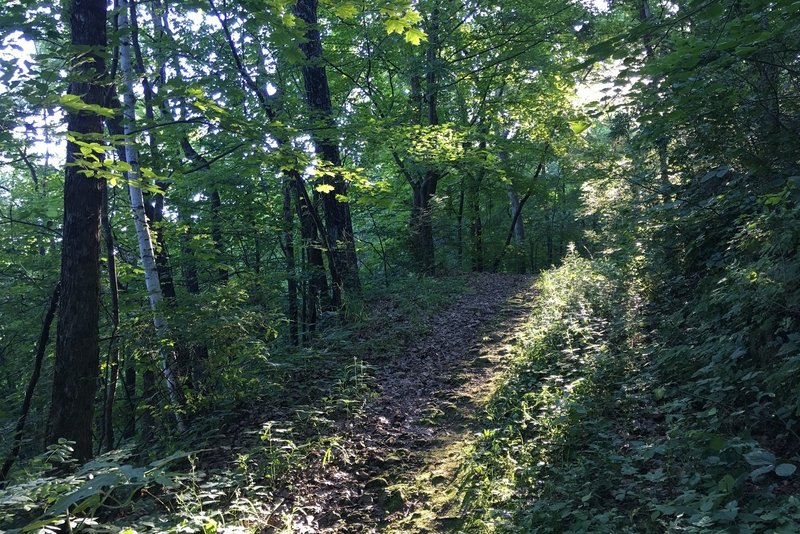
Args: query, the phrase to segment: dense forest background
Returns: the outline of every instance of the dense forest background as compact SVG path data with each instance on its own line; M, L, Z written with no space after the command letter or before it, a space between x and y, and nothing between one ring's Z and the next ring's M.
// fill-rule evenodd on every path
M526 532L797 531L800 520L796 466L800 460L800 205L800 2L754 0L625 0L597 3L538 0L249 0L245 1L77 0L56 3L7 0L0 9L0 440L0 529L123 528L202 532L280 529L271 516L254 519L240 502L278 502L297 466L316 462L305 443L323 451L323 467L337 449L333 420L352 417L372 394L370 357L424 337L428 323L473 282L462 273L503 272L539 275L535 310L460 472L457 530ZM221 464L218 429L258 412L271 414L260 441L219 484L192 479L197 469L211 472ZM161 504L173 519L155 528L147 517ZM201 462L195 451L218 451Z

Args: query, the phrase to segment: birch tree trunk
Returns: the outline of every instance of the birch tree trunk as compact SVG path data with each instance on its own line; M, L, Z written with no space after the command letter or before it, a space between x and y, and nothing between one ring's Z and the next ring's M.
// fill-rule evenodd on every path
M141 179L140 169L137 151L132 141L132 133L135 123L134 76L131 59L130 27L128 21L128 11L130 4L128 0L122 0L119 18L119 23L122 34L120 46L120 65L124 82L124 98L123 109L126 159L131 169L128 174L130 200L144 274L150 307L153 312L153 321L157 336L162 340L166 338L168 333L167 323L159 308L159 304L162 300L162 294L152 241L145 213L143 193L138 184ZM162 344L160 351L165 381L170 400L174 406L179 406L183 403L180 388L174 369L173 354ZM175 414L178 429L183 431L185 427L181 413L176 409Z

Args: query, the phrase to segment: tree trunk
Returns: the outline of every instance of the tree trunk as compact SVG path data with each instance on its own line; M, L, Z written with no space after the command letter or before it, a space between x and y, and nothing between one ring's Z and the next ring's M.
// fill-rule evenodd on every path
M159 274L159 279L164 298L172 305L176 305L176 295L173 276L163 230L160 225L163 220L164 198L168 185L164 183L158 183L163 192L150 195L145 204L146 215L150 222L151 228L155 234L155 259ZM139 41L139 32L137 12L134 0L128 1L129 9L131 36L131 42L135 59L135 70L141 80L142 89L145 106L145 117L149 123L155 123L154 86L159 87L166 81L162 78L154 83L148 78ZM158 164L162 159L158 147L158 139L155 131L151 130L148 134L151 164L154 168L155 172L159 173ZM155 12L155 7L151 5L151 13L156 37L160 39L164 34L161 19ZM158 71L163 74L166 60L161 57ZM166 98L163 105L167 105Z
M191 294L200 294L200 286L195 257L195 253L190 244L191 222L191 218L185 215L185 211L179 211L178 220L187 227L181 233L180 240L182 257L181 270L186 290Z
M307 59L302 69L305 91L305 98L311 112L315 128L309 133L316 147L317 156L321 159L323 164L333 165L333 176L324 176L322 184L331 186L332 190L323 195L323 206L329 243L334 247L333 258L342 281L333 281L333 304L337 306L341 305L341 291L360 292L360 283L349 202L341 199L347 195L347 185L339 170L342 164L336 128L333 118L330 91L325 67L322 61L322 46L317 16L317 0L299 0L295 7L295 14L307 25L304 42L299 46Z
M225 248L223 238L221 212L221 198L218 189L214 188L211 193L210 203L211 215L211 235L214 248L217 254L217 262L221 265L225 255ZM226 266L220 266L218 270L219 281L224 285L229 281L229 273Z
M463 240L463 227L464 205L465 200L464 181L462 176L459 187L459 197L457 215L457 261L459 270L461 270L463 266L463 251L464 247Z
M524 224L521 214L521 204L519 198L513 188L509 186L507 191L509 199L512 216L516 216L516 220L513 225L513 230L515 246L515 255L518 273L523 274L526 272L526 266L524 250L525 239Z
M25 395L21 411L13 435L12 447L5 461L0 469L0 483L5 480L19 453L22 441L25 424L28 416L34 392L40 376L41 369L50 335L50 330L56 311L60 294L60 283L58 283L52 293L48 309L45 315L39 339L37 343L34 361L34 367Z
M146 217L155 237L154 257L159 277L159 282L163 298L172 306L176 305L177 296L164 232L162 227L164 208L164 197L161 193L152 195L144 205L145 213Z
M412 240L412 255L415 259L416 267L421 273L429 275L435 274L435 246L433 238L432 201L435 195L439 177L437 170L429 170L420 181L411 183L413 197L411 219L410 223Z
M307 273L304 283L305 289L303 293L303 329L308 340L315 331L321 295L327 295L329 290L325 273L323 256L317 230L311 211L312 207L307 204L305 197L299 189L305 187L298 173L292 181L295 204L300 222L300 227L303 251Z
M102 119L91 112L69 113L65 179L61 274L61 291L52 394L47 436L51 444L62 438L73 441L76 458L82 461L92 456L92 425L99 367L100 241L99 231L103 181L81 167L80 148L75 141L87 136L102 135ZM78 78L70 84L68 94L80 96L88 105L105 105L106 89L102 81L105 75L106 29L106 0L71 0L68 10L72 45L79 48L71 70Z
M105 441L105 450L112 450L114 445L113 409L119 372L119 349L116 337L118 333L119 323L119 303L114 240L108 214L108 188L104 187L103 194L101 216L101 226L106 249L109 290L111 298L111 311L112 331L108 351L108 360L109 366L105 394L103 416L103 434Z
M298 320L297 289L297 276L295 262L294 235L294 219L292 209L292 183L288 178L284 178L283 189L283 208L284 240L283 247L286 260L287 282L287 297L288 303L287 310L290 342L295 346L299 345Z
M170 400L176 408L174 414L178 429L184 431L183 419L177 407L183 404L181 391L175 371L172 351L162 343L168 334L166 321L159 308L159 304L163 297L149 229L145 211L142 191L136 184L140 179L138 155L132 139L132 134L135 124L134 74L131 63L131 51L128 20L128 0L123 0L119 17L122 35L120 47L120 66L123 74L125 87L124 102L124 131L127 142L125 148L127 161L131 168L128 176L131 205L150 306L153 313L153 321L157 336L162 344L160 351L163 365L163 373Z
M136 433L136 406L135 402L136 388L136 368L132 357L130 361L126 363L123 383L125 395L127 400L127 409L125 413L125 425L122 434L122 439L130 439L134 437Z
M480 200L481 174L480 172L473 178L473 184L470 196L471 231L473 252L472 257L472 268L473 272L484 272L483 241L483 228L481 216Z
M430 167L411 181L412 191L411 236L412 256L420 273L435 275L435 245L433 237L433 201L442 172L437 167ZM436 126L440 123L438 109L437 63L438 59L438 8L434 8L428 26L428 42L425 59L425 96L424 100L427 104L425 112L429 126ZM421 93L419 77L412 77L412 100L416 101L420 107L417 119L423 116L422 110L423 100Z

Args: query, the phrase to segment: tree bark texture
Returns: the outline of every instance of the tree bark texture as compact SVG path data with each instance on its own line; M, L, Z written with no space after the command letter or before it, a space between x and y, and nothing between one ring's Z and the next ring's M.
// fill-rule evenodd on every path
M128 1L123 0L120 12L120 28L123 33L120 48L120 64L124 79L125 88L124 101L124 129L127 141L125 148L127 161L132 170L128 174L129 183L128 187L140 254L150 306L153 312L153 323L161 346L162 368L170 401L177 407L183 404L181 390L175 370L174 358L171 350L164 346L162 340L167 337L167 322L158 308L163 296L149 227L145 211L145 205L142 191L137 183L140 179L138 154L131 138L135 123L134 75L131 62L131 52L130 37L126 33L129 28L127 15ZM176 409L174 413L178 429L182 431L185 427L180 412Z
M102 135L101 116L88 112L69 113L68 128L72 138L67 141L67 150L64 193L64 216L61 267L61 290L52 394L47 436L50 443L64 438L75 442L75 457L85 461L92 456L92 427L95 396L99 371L100 251L100 211L104 181L88 174L80 165L81 155L79 141ZM105 105L105 94L106 4L106 0L72 0L69 4L69 18L72 46L80 47L73 61L72 72L75 77L68 90L68 94L80 96L86 104Z
M317 15L317 0L299 0L295 7L295 13L307 26L304 43L299 45L307 60L302 69L306 101L312 116L313 123L322 127L315 127L310 134L315 145L317 156L324 162L339 168L342 163L335 124L333 120L331 99L326 70L322 60L322 46ZM334 171L333 176L324 176L323 184L332 186L333 190L323 195L323 208L329 241L334 248L333 257L341 279L342 288L334 287L334 305L341 304L340 290L360 292L360 283L349 202L339 199L347 196L347 185L341 173Z
M298 293L297 275L295 263L294 230L294 218L292 208L292 183L288 178L284 178L283 189L283 221L284 227L283 232L284 236L283 243L284 252L286 260L287 282L287 298L288 302L287 311L290 340L293 345L299 345L297 292Z
M431 169L424 174L422 178L412 184L412 210L410 223L412 238L412 256L419 271L425 274L431 275L435 274L435 246L433 236L433 206L432 201L436 193L440 173L435 169Z
M435 274L435 245L433 235L433 201L441 175L439 167L431 166L412 181L412 210L410 223L412 255L420 272L431 275ZM428 26L428 43L425 54L425 96L424 100L427 105L425 112L429 126L439 125L437 74L438 48L438 8L434 8ZM412 77L412 100L416 100L422 107L423 101L421 97L418 77ZM423 116L421 106L417 118Z
M298 174L291 179L296 209L298 213L306 274L303 281L303 329L308 340L315 331L321 295L327 295L329 290L325 273L322 247L312 213L313 206L309 205L301 190L305 190L305 186L302 182L302 177Z
M111 298L111 310L112 334L109 341L108 356L109 370L108 368L103 414L103 433L106 451L114 448L113 410L119 373L119 347L116 339L119 326L119 303L118 286L114 245L114 239L108 213L108 188L104 186L101 210L101 226L106 250L109 291Z

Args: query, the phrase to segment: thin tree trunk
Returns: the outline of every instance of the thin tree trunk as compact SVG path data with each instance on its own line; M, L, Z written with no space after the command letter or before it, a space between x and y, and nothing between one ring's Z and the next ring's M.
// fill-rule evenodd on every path
M492 269L495 273L498 271L500 264L511 242L511 240L517 231L517 226L521 218L521 213L525 204L532 194L533 188L529 187L522 199L518 203L516 208L513 213L511 225L507 234L503 249L495 260ZM549 143L545 148L542 158L538 166L532 179L534 183L544 169L545 160L549 147ZM517 243L521 246L524 238L524 232L520 238L519 234ZM512 208L514 203L512 199Z
M161 192L150 195L145 204L145 212L155 236L155 259L159 275L159 280L164 298L172 305L176 304L177 295L175 289L173 276L164 234L161 224L163 220L164 198L168 184L160 182L156 184L161 188ZM145 117L149 123L155 123L154 87L163 84L165 80L161 79L161 84L153 83L147 75L139 41L139 30L136 3L132 0L129 3L129 10L131 34L131 40L135 61L135 71L141 79L145 106ZM150 158L156 172L160 170L155 166L162 160L158 147L158 140L156 132L151 130L148 134ZM164 34L160 17L153 12L153 23L156 37L161 38ZM166 61L162 58L160 62L159 72L164 74Z
M325 276L321 245L327 253L332 286L339 293L343 284L335 259L335 241L331 241L319 215L306 190L302 176L297 169L290 169L283 172L294 185L297 208L301 223L301 232L308 262L311 266L311 280L308 284L311 295L304 296L306 321L306 331L313 332L316 327L316 312L319 293L326 294L328 290ZM266 86L254 79L248 71L236 46L226 20L219 12L213 0L208 0L209 6L221 25L235 65L244 83L254 94L270 121L277 120L277 114L272 105L272 100L266 91ZM290 146L287 139L278 136L277 140L279 148ZM334 300L340 300L340 294L336 293ZM330 97L328 93L328 101L330 105ZM318 244L318 238L323 242Z
M150 368L145 368L142 374L142 393L138 408L142 411L141 416L141 440L144 445L150 444L154 441L155 423L155 419L153 415L154 408L157 402L156 379L155 373Z
M435 195L439 177L437 170L431 169L425 173L419 181L411 183L413 196L412 203L412 210L410 224L412 236L412 252L415 259L416 266L419 271L425 274L431 275L435 274L435 247L433 237L432 201Z
M483 247L483 233L480 203L480 188L481 174L480 171L474 180L470 197L471 231L473 251L472 258L472 268L473 272L483 272L484 268Z
M114 448L113 406L115 400L117 383L119 374L119 349L116 338L118 333L119 323L119 304L114 241L108 214L108 190L106 186L103 191L103 198L101 212L101 222L102 232L105 243L109 284L109 290L111 298L111 309L112 333L109 342L109 366L108 379L106 385L104 410L103 415L105 445L106 451Z
M123 384L126 397L128 401L127 405L128 409L125 414L125 425L122 434L122 439L130 439L134 437L136 433L136 407L134 399L136 392L136 368L133 362L133 358L130 358L130 361L126 364Z
M441 175L440 168L430 167L411 182L412 190L412 205L411 226L413 254L416 259L417 269L426 274L435 275L435 245L433 237L433 202ZM439 26L439 12L438 6L434 8L428 23L428 44L425 51L425 97L423 101L427 104L424 115L422 109L423 103L419 78L412 77L412 99L420 105L417 121L425 115L429 126L436 126L440 124L438 109L438 96L439 92L437 75L439 48L438 36Z
M101 117L90 112L69 113L66 163L64 193L64 219L62 236L61 290L52 395L47 434L47 442L54 443L63 438L73 441L76 459L86 460L92 456L92 431L95 396L99 371L100 251L99 224L103 180L91 175L81 165L80 147L75 143L88 136L99 136L103 130ZM71 69L77 78L71 84L67 93L81 97L87 105L105 105L106 88L103 79L105 75L106 29L106 0L71 0L68 10L72 45L79 50Z
M184 211L179 211L178 220L187 227L181 234L180 241L183 258L181 269L186 290L191 294L195 295L200 293L200 286L195 257L195 253L192 249L190 242L191 224L191 218L187 217Z
M299 344L298 321L297 288L297 276L295 262L294 237L294 220L292 208L292 186L291 182L285 177L283 185L283 207L284 241L283 246L286 259L289 335L291 343L295 346Z
M316 226L311 213L312 206L309 206L300 190L306 187L297 181L302 181L302 177L295 177L292 181L295 204L300 222L300 227L303 250L308 275L304 283L305 287L303 295L303 328L306 333L306 339L310 338L316 328L318 309L320 305L320 296L328 294L328 286L325 271L323 257Z
M463 266L463 251L464 247L463 240L463 229L464 207L465 199L464 180L462 177L459 187L459 198L457 216L457 261L459 270L461 270Z
M128 163L132 169L128 174L129 186L128 186L141 259L145 275L145 281L156 333L160 340L166 339L168 335L167 323L159 307L163 297L149 229L146 218L142 191L136 184L141 179L139 171L138 155L132 141L132 133L135 123L134 75L131 63L131 51L127 10L128 10L128 0L123 0L119 18L122 35L120 50L120 64L124 79L125 88L124 103L124 130L127 142L125 149ZM182 406L182 397L177 377L174 368L173 355L163 343L160 350L163 364L163 373L170 400L175 407L174 414L178 429L182 432L185 427L178 407Z
M217 254L217 260L220 265L225 256L225 248L223 240L221 208L222 204L221 197L217 188L213 188L211 192L210 200L211 222L211 235L214 248ZM228 269L224 266L218 267L218 274L219 280L223 285L228 283L229 275Z
M50 335L50 330L56 311L59 299L61 286L60 281L53 290L48 309L45 316L39 339L37 343L32 375L27 387L20 414L13 435L12 446L5 461L0 469L0 482L5 480L18 455L20 450L26 421L29 413L33 395L41 373L41 369Z

